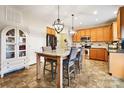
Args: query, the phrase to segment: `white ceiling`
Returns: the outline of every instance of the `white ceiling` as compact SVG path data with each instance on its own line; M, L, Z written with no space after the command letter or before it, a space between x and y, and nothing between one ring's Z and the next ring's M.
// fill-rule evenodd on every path
M117 11L120 6L118 5L61 5L60 8L60 19L62 19L65 25L65 26L70 28L71 26L72 19L71 14L73 13L75 16L74 23L74 27L76 28L80 28L92 26L100 25L112 22L116 18L116 14L113 12L117 12ZM57 17L57 6L55 5L13 5L12 7L18 10L23 12L23 13L31 16L35 19L36 18L41 21L47 23L48 25L52 25L54 21ZM92 12L97 11L97 14L96 15Z

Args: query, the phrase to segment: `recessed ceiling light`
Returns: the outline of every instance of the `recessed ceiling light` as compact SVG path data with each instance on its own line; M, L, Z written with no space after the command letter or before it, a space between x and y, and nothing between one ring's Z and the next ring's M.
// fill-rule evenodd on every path
M82 23L83 22L80 22L80 26Z
M99 14L98 13L98 11L96 10L92 13L95 15Z
M114 14L117 14L117 11L115 9Z
M96 18L96 21L98 21L98 18Z

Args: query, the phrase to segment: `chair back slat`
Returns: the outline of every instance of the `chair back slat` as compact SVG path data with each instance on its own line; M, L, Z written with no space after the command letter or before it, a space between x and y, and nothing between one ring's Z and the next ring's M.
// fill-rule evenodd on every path
M82 61L83 57L82 59L83 55L83 48L81 46L80 51L79 58L79 62L83 62Z
M73 48L72 46L71 51L69 61L69 62L75 59L77 54L78 50L77 48Z

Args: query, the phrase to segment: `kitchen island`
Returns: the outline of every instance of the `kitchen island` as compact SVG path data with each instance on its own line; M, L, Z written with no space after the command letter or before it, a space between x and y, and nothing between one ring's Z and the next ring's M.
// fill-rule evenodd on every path
M118 78L124 79L124 50L116 50L118 51L113 51L112 53L112 51L108 53L110 53L109 56L109 73L113 76L117 77Z

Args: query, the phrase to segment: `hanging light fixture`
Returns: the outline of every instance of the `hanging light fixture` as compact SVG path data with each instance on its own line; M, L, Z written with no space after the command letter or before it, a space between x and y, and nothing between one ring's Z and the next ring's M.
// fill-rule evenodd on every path
M74 27L74 14L72 14L72 25L71 29L70 34L75 34Z
M64 23L63 23L61 19L60 21L59 14L59 4L58 7L58 19L55 20L53 25L55 30L58 34L64 29Z

